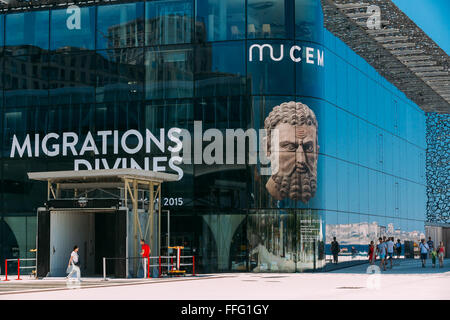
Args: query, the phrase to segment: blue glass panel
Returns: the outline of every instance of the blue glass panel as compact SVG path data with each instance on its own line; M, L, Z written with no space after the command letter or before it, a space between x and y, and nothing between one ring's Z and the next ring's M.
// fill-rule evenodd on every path
M293 23L294 21L293 16L294 14L293 1L280 1L268 2L264 0L247 0L247 36L249 39L254 38L274 38L293 39Z
M113 5L98 6L97 11L97 43L96 45L97 49L109 49L129 47L138 47L143 45L144 35L144 3L140 2L141 3L132 3Z
M359 173L358 177L359 181L358 187L360 192L359 191L360 198L359 202L360 206L360 212L367 213L369 213L369 188L368 173L368 169L363 167L359 167L358 169Z
M196 96L225 96L246 94L245 42L237 41L239 42L223 42L211 44L199 45L196 49L195 57L196 57L195 71L196 91Z
M349 211L349 190L348 163L338 160L337 161L337 192L338 200L337 198L338 206L338 211Z
M416 185L413 183L405 181L403 184L406 192L405 193L406 202L408 218L411 219L417 219L416 212Z
M376 172L372 170L368 169L368 187L367 192L368 190L368 195L369 201L368 199L369 209L369 213L372 214L377 214L376 210L377 208L377 201L381 201L377 199L377 193L378 195L377 189L377 185Z
M403 100L399 100L396 102L398 102L397 106L398 114L397 118L398 120L398 135L403 138L405 138L406 134L406 106L404 101Z
M406 184L404 180L398 179L397 181L398 185L399 193L398 191L399 197L399 216L402 218L409 218L408 213L407 194L407 188Z
M336 72L338 81L337 82L337 105L342 108L347 109L348 107L348 92L347 88L348 84L347 65L348 66L346 62L340 58L336 58L336 65L337 67Z
M325 200L324 207L328 210L337 210L337 202L338 198L337 193L338 184L337 169L336 159L331 158L326 156L322 159L324 160L325 174L323 180L325 184L325 188L326 190L325 195Z
M378 152L377 147L378 143L377 142L377 130L373 125L367 124L367 154L368 166L373 169L379 168L378 167L378 163L379 157L377 157Z
M259 42L249 41L247 42L249 56L247 64L247 72L249 89L252 94L268 94L293 95L295 90L294 84L295 84L294 78L295 63L290 59L288 50L293 46L293 42L285 41L274 41L266 40L267 47L261 47ZM281 59L277 62L275 59ZM273 56L271 59L271 52Z
M10 47L23 46L29 46L39 48L43 50L48 50L49 44L48 32L49 28L49 10L41 11L18 13L6 15L5 30L14 30L14 32L6 32L5 39L5 45ZM37 53L35 50L33 53Z
M348 160L354 163L358 163L359 159L358 160L359 148L359 134L358 125L359 119L352 115L348 115L348 143L347 147L349 151L348 152Z
M89 103L94 101L95 85L96 79L95 75L96 69L96 62L97 54L93 52L81 52L77 53L68 53L54 54L50 56L49 71L50 101L54 104Z
M316 196L312 199L311 203L311 207L317 209L325 209L326 199L327 196L326 191L326 185L325 185L327 181L326 174L326 159L325 161L326 156L319 154L318 158L317 167L317 187Z
M348 129L349 131L348 121L349 115L344 111L340 109L336 109L337 111L337 157L343 160L349 160L349 147L348 149L349 139L350 139Z
M384 149L383 168L385 172L389 174L393 174L393 136L389 133L384 132Z
M207 35L202 35L202 40L211 41L228 40L245 39L245 0L196 0L196 12L197 16L196 21L196 30Z
M323 42L323 14L321 5L319 1L313 0L295 0L295 38L299 40L303 40L321 43Z
M358 119L358 151L359 149L358 156L358 161L360 165L364 166L368 166L369 164L368 144L367 129L368 124L364 121L360 119Z
M3 52L4 41L5 27L4 29L5 23L4 25L5 18L4 20L4 15L0 15L0 52Z
M50 49L53 50L62 49L66 50L87 49L91 50L95 49L95 23L96 7L85 7L69 9L70 7L66 9L51 10L51 17L50 42Z
M320 153L336 157L337 143L337 122L336 107L328 103L324 103L321 107L319 111L319 115L316 114L316 117L319 117L319 139Z
M289 53L290 58L301 58L301 61L295 63L295 67L296 95L300 95L316 97L324 97L324 82L325 64L330 62L326 61L327 57L322 46L310 43L306 43L296 42L296 45L301 48L301 52L291 50Z
M348 111L355 115L359 115L358 106L358 79L357 74L359 71L354 67L350 65L348 67L348 89L347 93L348 97Z
M376 213L380 215L386 215L386 179L384 174L380 172L377 172L376 176L377 182L376 203Z
M352 164L348 164L348 181L349 185L348 189L349 197L349 211L352 212L359 212L360 210L359 202L360 200L360 194L361 190L359 184L359 173L358 166Z
M324 54L327 60L325 64L324 79L324 96L330 103L336 104L337 81L336 80L336 57L334 53L327 49Z
M97 51L97 60L96 65L97 69L96 78L96 102L117 101L122 101L139 100L142 98L144 77L144 64L142 58L136 60L136 57L143 57L143 48L131 48L127 49L122 49L103 51Z
M364 73L360 72L357 72L358 91L357 92L358 115L363 119L367 120L368 118L368 81L367 77Z
M335 37L331 32L324 28L324 46L331 51L335 52Z
M377 84L372 79L368 79L368 88L367 95L368 93L367 100L368 98L367 105L367 120L373 124L376 124L377 118L378 107L377 98L379 94Z
M155 1L147 1L146 5L145 20L146 18L145 35L145 45L164 44L171 44L190 43L193 38L193 5L192 0L159 0ZM199 30L198 33L202 34L205 33Z
M378 92L376 100L377 102L377 115L376 124L381 128L385 128L385 117L389 115L390 114L386 112L387 108L386 101L386 96L389 97L389 92L384 88L380 86L378 86Z
M4 56L4 72L5 106L41 106L48 103L48 82L49 78L48 67L48 55L44 54L35 54L24 56Z
M148 48L145 54L145 90L147 99L164 98L171 98L192 97L194 84L193 79L193 50L190 48L179 47L177 48Z

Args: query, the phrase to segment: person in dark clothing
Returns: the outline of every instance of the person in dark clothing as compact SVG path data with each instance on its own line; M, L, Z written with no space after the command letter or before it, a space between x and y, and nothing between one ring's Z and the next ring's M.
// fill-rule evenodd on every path
M396 245L395 250L396 248L397 259L399 259L401 255L402 248L401 241L402 240L398 239Z
M427 242L429 249L429 254L431 258L431 254L434 248L434 243L431 238L430 236L429 239Z
M333 241L331 243L331 250L333 257L333 263L337 264L338 262L338 255L340 251L339 243L336 241L336 237L333 237Z

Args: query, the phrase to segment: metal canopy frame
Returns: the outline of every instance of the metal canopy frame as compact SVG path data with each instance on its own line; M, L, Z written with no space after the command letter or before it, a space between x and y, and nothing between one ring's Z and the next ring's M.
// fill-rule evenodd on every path
M324 16L324 26L331 32L343 41L355 52L363 58L385 78L394 85L425 112L450 113L450 77L449 73L450 59L448 55L390 0L321 0ZM381 28L372 30L367 27L367 21L371 14L366 11L371 4L379 7L381 11Z
M158 221L158 230L157 245L158 251L160 251L161 231L161 186L163 182L176 181L179 176L172 174L134 169L106 169L102 170L70 171L36 172L28 172L28 179L47 182L47 200L57 199L61 199L61 190L74 190L75 198L79 198L94 190L115 189L124 189L124 205L128 209L128 199L130 199L133 215L133 220L134 256L138 257L138 241L148 235L152 241L154 234L154 217L156 208L159 216ZM148 216L147 224L144 229L138 217L138 191L149 192ZM83 191L80 196L79 190Z

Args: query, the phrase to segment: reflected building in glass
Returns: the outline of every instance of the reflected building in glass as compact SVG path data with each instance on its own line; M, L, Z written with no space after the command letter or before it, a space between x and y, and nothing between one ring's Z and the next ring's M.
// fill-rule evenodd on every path
M278 175L262 173L269 164L239 162L235 152L230 162L217 158L212 163L188 161L178 165L183 173L181 180L163 185L163 208L171 211L170 244L185 245L183 254L196 256L197 272L299 272L324 269L331 259L330 243L335 236L342 247L339 261L362 261L367 259L367 245L381 236L392 236L404 242L417 241L423 236L426 211L425 149L425 113L341 41L323 27L322 7L319 0L155 0L151 1L125 1L119 4L79 2L77 12L58 7L31 11L24 9L1 13L0 18L2 140L1 175L2 187L0 258L31 257L29 250L35 248L36 212L46 197L46 185L28 180L26 173L32 171L74 170L74 160L84 159L94 168L132 167L178 173L170 164L168 131L172 128L184 129L194 137L196 124L201 123L201 146L192 147L192 156L204 154L215 140L206 132L227 135L232 130L265 129L286 129L286 134L272 150L278 150L281 171ZM149 152L145 147L132 155L116 148L111 138L104 149L98 132L115 131L121 136L129 130L136 130L145 136L147 129L154 135ZM49 133L63 134L69 132L78 134L75 151L50 155L42 150L42 138ZM79 154L86 137L90 132L100 150ZM14 136L22 147L28 136L34 152L12 153ZM273 110L291 102L294 106L277 114ZM249 150L253 146L248 137L243 142ZM161 133L167 139L159 146L153 142L161 140ZM129 147L136 146L139 142L130 138ZM276 192L268 192L271 182ZM162 222L163 234L168 227Z

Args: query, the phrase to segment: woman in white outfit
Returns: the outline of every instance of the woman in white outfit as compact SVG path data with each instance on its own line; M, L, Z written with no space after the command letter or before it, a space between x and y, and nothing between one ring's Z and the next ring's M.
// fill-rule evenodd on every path
M70 272L67 276L66 278L69 279L76 271L78 281L81 281L80 277L81 277L80 265L79 260L78 250L79 250L78 246L74 246L74 248L69 259L68 268L72 267Z

